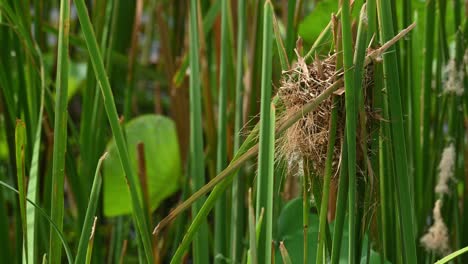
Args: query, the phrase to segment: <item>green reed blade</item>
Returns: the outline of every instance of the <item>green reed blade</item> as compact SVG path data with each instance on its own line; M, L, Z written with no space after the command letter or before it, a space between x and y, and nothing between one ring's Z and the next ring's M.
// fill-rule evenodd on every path
M71 251L68 245L62 232L56 223L54 223L50 216L45 212L45 210L38 206L38 205L27 198L26 197L26 202L34 206L37 211L44 217L45 217L49 224L50 224L51 228L56 234L63 247L64 247L65 253L67 257L68 263L74 263L73 261L73 257L71 253ZM2 181L0 181L0 185L9 190L17 194L18 195L20 195L20 192L6 183Z
M272 9L271 3L267 0L264 5L263 22L262 66L261 85L260 119L258 167L256 202L256 218L259 218L261 208L268 208L269 199L268 192L268 187L273 178L270 178L271 170L268 157L271 148L270 143L270 124L274 121L270 119L271 90L272 66L272 38L273 36ZM271 242L260 238L258 246L258 257L259 263L270 263L271 255ZM268 236L268 232L266 225L262 225L260 233L261 238Z
M27 225L26 212L26 192L27 194L26 185L25 159L26 141L26 128L24 122L20 120L16 120L15 137L15 148L17 180L19 193L19 205L21 220L21 227L23 234L23 253L28 251ZM27 263L29 258L26 258L22 263Z
M68 73L68 62L70 14L70 1L66 0L60 0L60 7L59 33L58 44L57 72L56 85L55 117L54 126L53 164L52 173L52 185L51 208L51 218L57 225L61 232L63 228L64 206L64 184L65 160L67 141L67 113ZM53 263L61 263L61 247L59 239L51 228L50 235L49 262Z
M349 188L349 203L348 207L349 219L349 241L355 241L356 239L356 166L356 144L357 110L357 100L356 102L357 88L354 82L355 77L354 74L355 70L353 67L353 56L352 43L350 13L350 4L349 0L343 0L341 5L342 11L341 17L342 33L343 59L345 88L346 127L346 133L348 141L348 166ZM349 243L348 252L349 263L355 263L356 259L356 245L353 243Z
M95 215L98 204L99 196L101 191L102 179L100 172L101 167L102 163L107 156L107 152L101 156L98 162L92 186L91 192L83 225L79 241L75 263L78 264L85 262L86 256L87 255L88 241L90 240L90 236L93 224L93 220Z
M238 12L238 24L237 47L236 69L235 108L234 141L234 146L233 148L234 154L239 150L242 139L241 133L243 125L243 80L244 72L243 61L245 47L246 15L245 0L238 0L238 4L237 8ZM230 257L233 263L236 263L240 257L240 252L242 248L242 237L244 232L243 227L244 227L242 219L244 215L243 211L244 205L244 192L245 188L242 174L234 179L232 185L232 200L231 223L238 223L236 224L231 224L230 240L231 244L231 248Z
M76 9L87 45L93 68L102 93L104 104L113 135L117 146L119 156L128 181L128 187L131 195L133 219L136 223L137 228L141 237L146 261L152 264L153 260L151 245L151 240L149 234L148 224L146 221L145 214L139 199L139 185L131 169L129 156L127 148L119 121L113 95L103 62L87 10L84 0L75 0Z
M348 161L347 156L348 154L347 147L348 149L347 138L345 134L342 149L342 153L341 157L342 163L340 169L339 182L337 199L336 212L335 222L333 234L332 245L331 263L335 264L339 263L340 254L343 235L343 231L344 223L346 215L346 205L348 198L347 194L349 177L347 177L348 170L347 169Z
M227 163L227 106L229 59L228 60L229 53L228 10L229 0L221 0L221 49L219 87L218 112L217 150L216 167L216 173L221 172L226 167ZM215 205L215 214L214 249L214 263L221 263L224 261L218 256L227 256L227 228L226 224L227 220L227 202L226 195L222 195Z
M189 164L191 175L193 192L204 186L205 181L204 164L203 137L202 120L201 97L200 92L201 88L199 75L200 71L199 48L198 21L198 13L197 0L190 0L190 28L189 32L190 42L190 113L190 153ZM206 238L208 236L207 231L207 223L203 222L201 231L196 236L193 246L194 264L208 263L208 246ZM192 214L196 215L199 211L203 203L203 199L194 203L192 207Z
M389 117L391 121L390 127L395 171L395 183L397 200L400 211L399 219L402 228L401 233L403 241L404 255L403 259L405 263L417 263L415 230L414 229L413 202L410 190L410 176L407 161L407 156L404 125L403 120L398 71L398 63L394 47L391 47L388 52L383 55L383 58L386 90L388 95ZM380 41L385 42L394 36L393 21L391 14L391 9L389 1L377 1L379 28L382 40Z
M38 195L39 186L38 182L39 174L39 160L41 140L42 122L44 107L45 82L44 69L42 62L42 54L40 57L41 65L40 64L41 85L41 94L39 114L37 120L36 133L34 141L33 151L30 170L30 175L28 184L27 197L30 200L35 203L37 199ZM35 258L36 254L36 236L37 232L36 223L36 213L34 208L30 203L26 204L28 238L28 261L32 263Z

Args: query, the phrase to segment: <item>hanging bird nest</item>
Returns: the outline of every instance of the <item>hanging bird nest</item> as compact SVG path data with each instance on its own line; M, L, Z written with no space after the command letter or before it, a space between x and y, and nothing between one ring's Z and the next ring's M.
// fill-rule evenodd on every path
M289 162L290 167L301 162L304 158L312 162L312 168L315 174L323 175L327 156L327 152L329 137L329 133L330 119L333 107L340 107L333 104L334 98L330 97L325 100L314 110L306 114L298 121L285 131L284 135L279 139L278 146L278 150L282 157ZM317 58L310 64L306 64L303 58L298 55L298 60L290 70L283 72L278 95L285 107L285 112L278 118L280 123L288 119L291 115L299 110L306 104L317 98L320 94L334 83L337 79L342 77L342 69L336 69L336 54L334 54L322 59ZM344 129L344 111L341 106L338 112L338 120L332 167L332 173L337 172L341 149L341 141ZM371 85L373 73L372 66L370 65L366 67L363 80L363 95L366 99L366 89ZM369 107L365 106L367 116L371 115ZM343 94L344 90L342 87L335 94ZM299 171L295 174L300 174L303 172ZM367 105L365 98L363 103Z
M285 160L289 160L290 167L304 158L311 161L315 173L322 173L325 166L329 136L329 124L334 100L330 97L324 101L313 111L306 114L298 121L285 131L285 133L278 141L279 151ZM284 105L285 109L284 113L279 117L280 121L288 119L291 115L299 110L306 104L313 100L334 83L341 73L336 70L335 63L336 59L334 55L326 57L323 61L316 58L316 60L307 66L304 59L298 56L298 60L290 70L284 72L281 81L281 85L278 91L278 95ZM334 157L339 157L339 139L335 144L335 153ZM334 162L335 172L338 162ZM303 173L299 170L298 174ZM338 138L342 137L337 135Z

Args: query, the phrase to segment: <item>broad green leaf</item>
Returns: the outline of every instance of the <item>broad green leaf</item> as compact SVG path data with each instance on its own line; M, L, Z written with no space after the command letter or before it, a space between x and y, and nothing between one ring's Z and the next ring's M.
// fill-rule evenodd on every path
M174 122L166 117L154 115L144 115L131 120L124 126L129 154L134 177L138 176L137 164L136 147L139 142L144 143L149 199L149 205L151 210L155 210L158 206L160 202L175 192L179 186L179 179L181 175L181 163L179 153L179 149ZM104 178L104 214L109 217L127 214L130 214L132 209L131 200L123 170L120 164L118 153L113 138L106 147L109 154L108 158L104 162L103 172ZM139 182L138 178L135 181Z
M292 263L302 263L303 253L303 241L302 204L302 198L297 198L284 205L277 222L278 231L276 241L275 257L276 263L282 263L282 258L278 242L283 241L284 245L287 250ZM318 230L319 219L317 213L311 213L309 217L308 234L308 259L315 259L316 257ZM341 250L340 263L348 263L348 234L347 225L345 225L343 232L343 242L341 246ZM371 249L369 263L380 263L381 255L377 252ZM369 240L366 234L364 239L361 263L367 263L366 251ZM330 230L334 230L332 221ZM385 264L389 263L387 260Z
M339 9L338 5L338 1L334 0L323 0L321 1L316 1L316 4L311 6L313 7L310 10L299 24L298 29L298 34L306 43L311 44L315 41L322 31L327 25L330 22L332 13L336 14ZM353 4L352 17L358 17L359 11L362 5L363 1L361 0L355 0ZM331 35L330 40L331 42ZM324 46L328 47L327 45Z
M330 20L332 13L336 13L338 9L338 1L332 0L327 0L323 1L320 1L314 6L312 10L299 24L298 29L298 33L301 38L307 43L313 43L320 33L326 27Z

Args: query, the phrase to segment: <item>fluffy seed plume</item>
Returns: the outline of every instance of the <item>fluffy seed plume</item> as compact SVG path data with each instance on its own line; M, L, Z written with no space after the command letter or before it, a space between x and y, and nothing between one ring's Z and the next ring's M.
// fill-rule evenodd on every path
M454 167L455 159L455 149L452 143L449 146L445 148L442 154L442 157L438 167L439 171L439 177L438 182L435 188L435 192L442 195L443 194L449 194L450 190L448 186L448 182L453 176Z
M442 202L440 199L436 201L433 211L433 215L434 221L433 225L429 228L428 232L420 239L421 245L429 252L433 252L440 255L445 255L450 252L448 231L447 227L444 222L442 218L441 213Z
M464 91L463 81L464 77L464 71L463 67L459 67L462 69L457 69L457 67L454 59L451 59L444 69L445 78L446 78L444 85L444 93L450 94L454 94L458 96L459 96L463 95Z

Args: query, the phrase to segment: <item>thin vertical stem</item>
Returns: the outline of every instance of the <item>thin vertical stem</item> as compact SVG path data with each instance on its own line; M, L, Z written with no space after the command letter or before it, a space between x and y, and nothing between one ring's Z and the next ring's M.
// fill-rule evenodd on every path
M144 216L145 214L138 195L139 187L137 180L131 168L129 156L122 129L120 125L118 116L112 92L109 81L107 77L103 61L90 20L88 15L86 6L83 0L75 0L76 9L83 32L94 71L99 85L101 89L104 104L113 135L117 146L118 154L128 182L128 187L131 195L133 219L135 221L143 246L146 261L152 263L153 259L151 247L151 242L148 225Z
M26 170L25 166L26 134L26 127L23 121L17 119L16 123L15 134L15 147L17 181L19 194L19 206L21 227L23 236L22 245L23 252L23 256L26 257L24 253L28 252L27 222L26 209L26 197L27 193L26 188ZM28 263L27 257L23 263ZM18 240L21 241L21 237L17 237Z
M217 155L216 174L220 172L225 168L227 161L227 148L226 144L227 138L227 103L228 81L228 58L229 54L228 15L228 10L229 0L221 0L221 47L220 70L220 77L218 107ZM226 209L227 204L226 199L226 195L222 195L215 205L215 210L214 257L214 263L222 263L223 259L218 256L227 256L227 247L226 243L227 237L226 220L227 222Z
M327 150L327 157L325 166L324 177L324 181L322 199L319 220L318 244L317 249L317 254L316 263L323 263L323 255L326 238L325 233L327 220L329 195L331 178L332 174L332 167L333 157L335 146L337 125L338 115L338 106L339 101L337 97L333 97L333 103L331 116L330 121L329 130L329 134Z
M339 182L337 199L335 224L333 234L332 244L331 263L334 264L338 264L339 262L341 248L341 244L343 236L343 229L345 220L346 212L346 205L348 196L347 194L349 177L347 177L348 153L348 148L346 135L344 135L344 139L342 147L342 153L341 157L342 163L340 169Z
M60 233L63 229L64 203L64 183L65 157L67 141L67 113L68 73L68 61L70 14L70 0L60 0L60 18L59 27L58 50L57 66L56 91L54 130L53 161L52 176L51 218L56 224ZM50 263L61 263L61 247L60 240L51 228L50 236L49 259Z
M143 0L137 0L136 5L134 18L133 25L130 47L128 57L128 68L126 80L126 84L124 108L124 119L126 122L130 120L133 97L134 84L135 62L137 53L138 43L138 37L141 20L142 13L143 9Z
M274 164L275 142L275 120L276 112L274 104L272 102L271 107L270 115L269 140L269 147L268 156L266 157L269 168L267 178L268 176L267 192L267 200L265 214L265 226L266 230L265 241L265 263L272 263L272 252L271 247L273 235L273 209L274 199L273 195L274 189Z
M392 143L395 173L395 191L400 213L398 217L400 223L401 229L403 252L403 259L405 263L417 263L414 225L413 212L413 201L410 190L410 176L408 168L404 125L398 71L398 61L395 52L395 47L390 47L387 53L384 54L384 69L386 90L388 95L389 117L391 121L390 131ZM384 42L390 39L394 36L391 8L388 1L382 1L377 1L380 32L382 37L381 41Z
M258 176L257 187L256 214L256 218L259 219L261 208L265 208L268 210L269 196L266 188L269 186L269 182L274 179L270 178L272 168L270 168L269 158L271 146L270 133L270 125L272 121L270 117L271 91L272 65L272 37L273 33L272 20L272 4L267 0L264 5L263 24L262 66L261 83L261 102L260 125L259 152ZM258 251L259 263L271 263L271 240L260 239L258 247ZM271 234L271 230L266 230L266 225L262 225L260 233L260 237L268 238L268 234ZM266 215L271 215L267 210Z
M363 175L367 176L368 168L367 164L368 158L366 141L367 137L366 124L366 116L363 93L364 76L366 71L364 67L364 63L367 47L367 36L368 21L367 17L366 4L363 4L360 13L359 18L354 57L353 56L354 70L354 77L355 101L356 110L359 116L356 115L356 121L359 133L356 148L360 150L361 155L360 162L363 164L361 170ZM358 209L357 218L358 223L353 226L357 229L362 226L365 231L357 233L354 246L356 254L355 261L359 261L361 257L362 247L362 239L368 225L367 224L363 214L362 210ZM363 205L364 208L369 207L369 202L371 195L373 186L370 184L362 185L358 186L356 181L356 189L364 190L364 195L361 195L359 203Z
M433 62L434 50L435 20L435 0L429 0L426 2L425 19L425 34L424 47L425 51L424 56L423 89L423 111L424 115L423 120L423 141L422 150L423 160L429 160L431 140L430 136L431 126L431 106L432 98L431 94L432 90L432 76ZM430 166L426 166L422 169L424 170L423 175L429 175L430 170ZM418 186L424 186L424 182L420 182ZM429 201L430 205L433 202Z
M304 167L304 174L302 178L302 197L303 201L302 208L303 236L303 264L307 264L308 256L308 234L309 216L310 206L309 199L310 195L308 190L309 188L310 167L309 163L307 159L303 159Z
M346 126L346 133L348 141L348 166L349 188L349 203L348 207L349 217L349 241L357 241L356 240L356 214L355 216L356 208L356 132L357 122L356 89L354 81L353 55L352 46L351 26L350 15L350 4L349 0L343 0L341 5L342 9L341 21L342 29L343 61L344 70L345 90ZM356 243L350 242L348 250L349 252L348 259L350 264L355 263L356 257Z
M238 151L242 140L241 136L241 132L243 124L243 69L244 71L243 62L243 58L245 47L246 14L245 0L238 0L238 24L237 47L236 70L236 89L235 93L236 97L235 102L235 109L234 142L234 148L233 146L234 155ZM239 176L233 179L232 192L231 232L230 242L231 240L231 259L233 263L236 263L242 246L243 220L243 194L244 188L242 171Z
M189 32L190 42L190 68L191 72L190 77L190 155L189 159L191 175L193 183L192 187L194 191L202 187L205 181L204 172L204 160L203 143L201 102L200 88L201 90L199 75L200 72L199 67L200 63L198 54L199 54L198 14L198 7L197 0L190 0L190 28ZM193 245L194 263L199 264L208 262L208 247L206 238L207 234L207 227L205 221L202 225L202 230L196 234ZM192 208L192 212L195 216L200 209L203 203L203 199L195 202Z
M79 264L84 262L87 257L86 250L88 247L88 243L94 226L93 219L94 217L94 222L96 221L95 218L96 210L98 205L99 195L101 191L102 179L100 173L100 169L104 160L107 156L107 152L101 156L98 162L92 186L91 193L88 204L85 218L81 234L79 241L76 259L75 258L75 263Z

